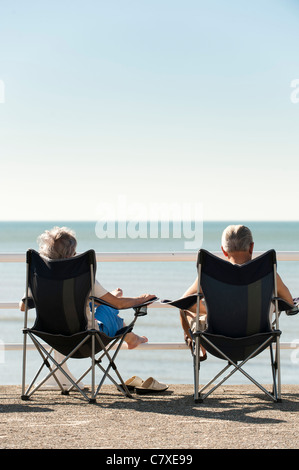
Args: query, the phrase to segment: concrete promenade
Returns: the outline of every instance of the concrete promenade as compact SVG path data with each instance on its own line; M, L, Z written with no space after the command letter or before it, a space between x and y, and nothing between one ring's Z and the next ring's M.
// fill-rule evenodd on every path
M0 449L178 449L297 449L299 445L299 385L283 385L282 390L282 403L273 403L253 385L244 386L226 385L213 394L202 404L195 404L193 400L193 385L170 385L168 391L154 395L134 395L134 399L125 398L111 385L105 385L95 404L88 404L76 391L65 397L56 391L39 391L27 402L20 400L21 386L0 386Z

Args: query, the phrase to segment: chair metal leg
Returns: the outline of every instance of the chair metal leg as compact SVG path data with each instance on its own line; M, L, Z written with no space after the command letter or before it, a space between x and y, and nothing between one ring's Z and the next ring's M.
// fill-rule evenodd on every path
M198 336L196 336L195 339L195 352L193 348L193 357L194 377L194 401L197 403L201 402L201 400L199 397L199 367L200 369L199 353L200 345Z
M234 362L210 341L205 336L205 341L217 351L222 357L228 361L228 365L223 369L207 384L199 390L198 394L200 395L206 389L221 375L231 366L233 367L233 370L204 395L202 395L202 399L204 399L209 395L229 378L237 371L239 371L245 376L254 384L259 388L271 399L276 402L280 402L280 383L278 383L277 392L276 389L276 373L279 377L280 373L279 356L279 346L276 341L276 354L277 352L275 363L274 363L272 355L271 361L276 370L272 369L273 377L274 391L273 389L272 394L267 390L244 370L242 367L260 350L269 342L270 350L272 349L271 338L268 339L253 352L244 360L239 364ZM199 396L195 394L195 399Z
M91 397L89 401L89 403L95 403L96 400L95 395L95 337L93 334L91 338L92 342L92 355L91 360L92 364L91 379Z
M23 345L23 357L22 376L22 391L21 398L24 399L22 400L27 399L25 393L26 372L26 362L27 344L27 334L28 333L24 332Z
M281 338L277 337L276 342L276 356L277 374L277 401L280 402L281 402L281 373L280 354L280 339Z

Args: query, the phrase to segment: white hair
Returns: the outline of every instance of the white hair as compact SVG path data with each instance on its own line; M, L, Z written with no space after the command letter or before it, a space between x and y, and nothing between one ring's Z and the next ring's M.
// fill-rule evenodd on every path
M76 237L74 232L66 227L54 227L50 230L47 230L42 234L38 237L39 251L41 255L50 259L60 259L69 258L75 255L77 243Z
M250 246L253 242L253 238L250 229L243 225L229 225L223 232L221 242L223 248L226 252L230 253L238 251L249 251Z

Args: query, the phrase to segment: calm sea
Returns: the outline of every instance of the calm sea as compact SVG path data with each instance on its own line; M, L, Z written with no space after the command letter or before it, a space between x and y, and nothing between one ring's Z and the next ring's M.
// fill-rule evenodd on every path
M169 238L162 238L160 229L156 238L151 238L149 223L144 238L125 237L120 239L110 238L100 239L96 234L96 222L0 222L0 253L25 253L28 248L38 249L36 240L39 234L55 225L65 225L75 230L78 241L78 253L92 248L97 252L121 252L144 251L148 252L171 251L184 251L186 239L182 229L182 236L177 238L178 231L169 226ZM196 278L195 262L149 262L145 263L129 262L104 262L97 265L97 278L108 291L120 286L124 290L124 295L133 296L146 292L156 294L159 298L179 298ZM118 357L118 364L124 380L135 374L145 379L151 375L163 383L193 383L193 374L191 356L189 350L127 351L123 350ZM299 251L299 222L247 222L254 235L256 252L273 248L277 251ZM148 337L150 342L183 342L178 310L154 308L148 310L148 316L138 319L134 332ZM0 302L16 302L23 296L25 284L25 267L23 263L0 263ZM20 311L0 309L1 343L22 343L23 315ZM0 351L0 384L21 384L22 355L21 351ZM282 355L282 382L295 384L299 383L299 353L294 350L283 350ZM205 222L203 226L203 234L202 247L212 251L219 251L221 234L228 222ZM299 262L279 262L278 271L294 297L299 297ZM282 342L299 342L299 314L288 318L284 313L281 317ZM248 364L246 369L250 373L254 368L255 377L265 383L270 383L271 377L268 371L268 352L264 352L253 365ZM202 366L201 371L202 381L209 379L222 362L210 356ZM83 361L72 361L70 367L71 372L76 376L84 366ZM236 374L230 379L230 383L248 383L242 374ZM28 353L33 368L35 362L34 353ZM129 322L131 313L125 312L124 319Z

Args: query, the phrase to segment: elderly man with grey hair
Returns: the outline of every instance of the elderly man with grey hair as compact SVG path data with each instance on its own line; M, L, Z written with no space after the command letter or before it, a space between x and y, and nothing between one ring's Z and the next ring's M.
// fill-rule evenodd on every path
M221 249L226 259L233 264L237 264L241 265L251 260L253 252L254 244L252 234L249 228L243 225L229 225L223 232L221 240ZM185 340L188 345L191 345L191 339L189 331L190 328L194 328L196 317L196 304L189 311L181 311L181 322L185 335ZM294 305L293 299L289 290L277 273L277 290L278 296L288 302L289 304ZM197 278L185 293L183 297L197 293L197 287L198 281ZM200 301L200 317L203 323L205 323L206 313L204 302ZM203 351L203 359L207 358L206 357L205 351Z

